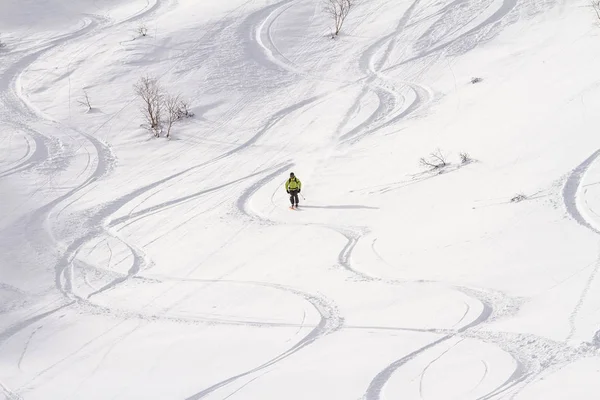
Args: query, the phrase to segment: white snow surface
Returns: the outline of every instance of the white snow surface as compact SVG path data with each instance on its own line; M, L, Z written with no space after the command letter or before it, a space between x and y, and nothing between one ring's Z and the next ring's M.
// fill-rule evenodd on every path
M600 371L600 26L586 0L370 0L357 3L338 38L330 39L330 23L318 0L2 0L0 12L0 144L0 399L181 399L428 399L599 399ZM143 76L156 76L164 88L189 100L194 117L176 122L171 139L153 137L145 130L133 84ZM303 183L299 210L291 210L283 185L292 170ZM448 165L428 171L418 160L440 149ZM93 109L78 104L86 90ZM141 23L149 29L145 38L136 33ZM469 153L471 160L461 164L461 152Z

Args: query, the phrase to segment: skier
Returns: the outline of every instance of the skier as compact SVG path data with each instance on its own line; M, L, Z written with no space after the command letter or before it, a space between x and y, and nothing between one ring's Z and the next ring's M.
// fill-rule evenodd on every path
M290 178L286 182L285 187L286 191L290 196L291 208L297 208L299 203L298 194L301 190L301 181L295 176L293 172L290 172Z

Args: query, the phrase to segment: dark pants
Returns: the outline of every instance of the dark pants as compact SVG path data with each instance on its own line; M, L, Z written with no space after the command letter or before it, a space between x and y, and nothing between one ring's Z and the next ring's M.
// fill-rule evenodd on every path
M291 206L292 205L298 205L299 201L298 194L298 190L289 190Z

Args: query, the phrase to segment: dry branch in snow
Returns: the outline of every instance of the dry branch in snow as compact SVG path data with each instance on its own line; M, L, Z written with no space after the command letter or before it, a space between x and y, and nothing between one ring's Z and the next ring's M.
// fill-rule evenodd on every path
M88 112L92 110L91 102L88 95L87 91L84 90L84 95L82 99L78 100L78 103L83 106L87 108Z
M430 153L429 158L423 157L419 160L420 165L426 168L437 169L445 167L447 164L446 158L442 152L439 149L434 152Z

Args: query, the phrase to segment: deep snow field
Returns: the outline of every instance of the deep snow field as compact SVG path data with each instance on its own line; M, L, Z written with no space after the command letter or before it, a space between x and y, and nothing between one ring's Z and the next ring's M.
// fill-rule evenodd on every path
M586 0L364 0L351 12L338 39L328 38L331 23L318 0L1 0L0 11L0 147L0 400L117 399L272 399L276 400L399 399L453 400L516 399L599 399L600 392L600 25ZM133 86L142 76L155 76L166 90L188 99L195 116L175 123L172 138L154 138L145 130ZM303 182L300 210L291 210L283 185L292 170ZM439 149L448 165L428 171L418 161ZM86 90L93 109L78 104ZM136 33L142 23L149 29L145 38ZM471 159L461 163L460 153L468 153Z

